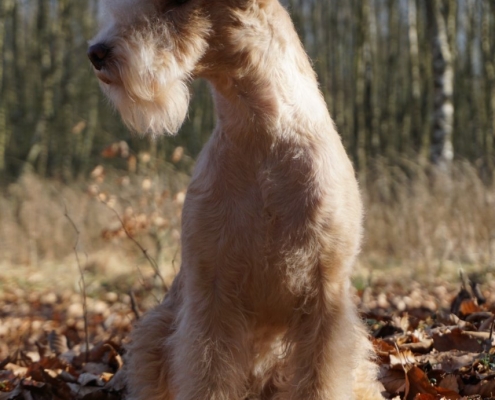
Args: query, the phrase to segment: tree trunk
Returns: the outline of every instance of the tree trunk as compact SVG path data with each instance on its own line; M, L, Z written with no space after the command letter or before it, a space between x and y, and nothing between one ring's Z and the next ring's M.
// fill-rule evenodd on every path
M355 73L356 77L356 88L355 109L354 113L355 117L355 155L357 167L361 172L366 172L367 154L367 146L366 138L368 134L367 117L368 113L367 100L367 86L368 82L367 75L367 70L369 58L368 28L369 0L363 0L359 11L358 38L356 65Z
M482 50L483 54L485 78L487 93L487 118L484 139L485 156L487 163L487 169L491 175L492 171L493 173L494 161L495 124L495 64L493 60L493 52L495 49L490 40L490 11L487 4L484 4L482 22Z
M434 99L433 122L433 130L431 139L430 152L431 161L442 168L447 170L453 158L453 151L452 140L454 109L452 100L453 96L453 81L454 75L453 71L451 51L448 39L446 23L442 10L441 0L428 0L427 5L428 18L432 29L433 76L434 82Z
M6 168L6 162L5 158L7 145L10 134L10 128L7 124L7 100L6 89L2 83L6 81L6 72L4 69L4 60L0 58L0 172L3 176ZM9 13L14 3L10 0L4 0L0 5L0 52L5 58L5 41L6 27L5 22Z
M38 44L38 56L40 57L42 86L41 107L35 130L35 137L38 142L33 147L29 155L33 161L37 160L38 173L42 176L46 176L48 165L50 138L50 132L48 128L48 122L53 117L54 111L54 75L52 59L50 49L46 44L51 40L49 4L43 0L38 0L38 25L37 27L40 40Z
M411 71L411 116L411 130L410 134L414 152L420 154L421 150L424 145L422 132L421 109L421 85L420 66L417 22L417 13L416 0L408 0L408 21L409 27L408 31L409 43L409 51Z

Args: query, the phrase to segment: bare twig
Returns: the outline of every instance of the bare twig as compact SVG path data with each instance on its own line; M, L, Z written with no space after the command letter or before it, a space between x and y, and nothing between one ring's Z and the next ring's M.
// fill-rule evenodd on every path
M177 246L174 256L172 260L172 267L173 269L175 274L177 274L177 270L175 264L177 256L179 252L180 246L180 242Z
M136 318L136 320L139 320L140 318L140 314L135 297L134 292L131 290L129 293L130 298L131 302L131 308Z
M103 200L99 198L102 203L111 210L115 214L119 221L124 232L129 239L138 247L145 257L151 266L155 274L155 277L159 278L165 291L168 292L168 286L165 282L159 270L159 268L155 260L150 256L148 252L130 233L127 229L123 220L117 211L109 204Z
M138 266L136 266L136 268L139 274L141 286L145 287L146 283L146 279L140 267ZM160 304L161 302L161 298L160 300L152 290L149 294L153 297L157 304Z
M405 373L407 374L408 370L408 369L410 366L408 359L404 355L401 351L395 339L393 343L398 357L401 361L401 365Z
M493 334L494 326L495 324L495 320L493 320L491 325L489 333L489 338L486 340L485 345L486 352L490 352L488 351L492 348Z
M468 277L464 272L464 271L461 267L459 270L459 277L460 275L462 289L466 290L473 299L474 295L472 292L472 290L469 278Z
M68 213L67 206L64 201L64 215L72 226L76 234L76 239L73 248L80 276L79 286L81 291L83 308L83 316L85 336L86 351L85 356L85 361L88 362L89 360L89 341L88 318L87 302L86 285L84 275L84 270L81 264L79 256L77 249L79 244L80 232L72 219Z

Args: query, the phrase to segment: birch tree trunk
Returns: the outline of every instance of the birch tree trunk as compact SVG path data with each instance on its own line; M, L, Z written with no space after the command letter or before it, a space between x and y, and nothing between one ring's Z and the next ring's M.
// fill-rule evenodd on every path
M433 76L434 84L434 95L433 128L430 147L430 153L431 161L442 168L447 169L453 158L453 153L452 138L454 115L453 98L453 84L454 74L452 62L452 54L448 38L445 18L442 12L442 7L441 0L428 0L427 5L428 18L432 29Z

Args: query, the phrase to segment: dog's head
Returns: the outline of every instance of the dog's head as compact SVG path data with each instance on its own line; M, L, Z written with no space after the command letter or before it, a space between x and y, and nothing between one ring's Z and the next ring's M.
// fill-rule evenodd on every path
M128 126L137 132L156 134L162 133L175 134L187 115L189 99L188 82L196 76L226 73L233 68L233 60L242 49L242 42L249 36L254 37L260 21L256 19L264 13L259 11L275 0L102 0L101 30L90 43L88 54L104 92L115 106Z

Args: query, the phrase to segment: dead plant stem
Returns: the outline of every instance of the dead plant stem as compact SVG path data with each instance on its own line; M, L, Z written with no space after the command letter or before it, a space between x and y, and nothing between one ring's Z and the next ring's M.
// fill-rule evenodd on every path
M151 266L155 274L155 277L159 278L161 282L165 292L168 292L168 286L163 278L161 274L158 266L155 260L150 256L148 252L130 233L126 227L124 221L114 207L113 207L106 202L100 199L100 201L114 213L118 219L126 235L140 250Z
M86 288L86 284L84 276L84 269L81 264L77 248L78 248L80 236L80 232L75 223L70 216L67 209L67 205L64 203L65 210L64 215L72 226L76 234L76 239L73 248L80 276L79 286L81 291L82 298L84 327L85 337L86 350L85 355L85 361L88 362L89 360L89 339L88 320L87 297Z

